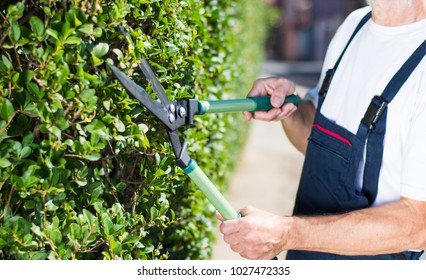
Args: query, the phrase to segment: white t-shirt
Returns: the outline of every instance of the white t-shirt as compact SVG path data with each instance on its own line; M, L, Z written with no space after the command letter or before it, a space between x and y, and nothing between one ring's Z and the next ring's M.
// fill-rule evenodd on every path
M395 27L389 27L381 26L369 20L358 33L350 45L342 60L334 77L320 113L355 134L373 96L381 94L388 83L401 66L426 38L426 20L406 25ZM382 167L380 173L378 193L375 205L399 200L401 196L426 202L426 58L424 58L392 101L388 106L386 135L384 141L384 151ZM328 49L324 64L320 81L317 87L309 92L306 97L317 103L317 94L326 70L333 67L356 27L362 18L372 8L366 7L355 11L347 18L337 32ZM362 188L362 176L358 177L358 188Z

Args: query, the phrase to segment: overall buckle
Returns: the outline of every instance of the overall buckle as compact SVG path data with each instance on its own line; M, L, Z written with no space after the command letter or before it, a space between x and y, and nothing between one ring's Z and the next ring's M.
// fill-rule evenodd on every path
M331 82L335 73L335 69L329 69L327 71L322 84L319 92L320 96L321 96L325 97L328 91L331 84Z
M388 104L388 103L385 99L380 96L374 96L361 122L367 126L368 126L370 130L374 129L377 122L380 118Z

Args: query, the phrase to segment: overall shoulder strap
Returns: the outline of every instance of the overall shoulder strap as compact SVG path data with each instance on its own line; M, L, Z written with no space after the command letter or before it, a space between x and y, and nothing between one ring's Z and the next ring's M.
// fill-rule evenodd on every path
M423 42L403 65L401 68L393 77L382 93L382 98L388 102L391 102L403 85L407 80L415 69L426 55L426 39Z
M415 69L426 55L426 39L414 52L391 79L380 96L374 96L361 122L369 128L367 129L373 129L376 123L377 123L388 103L390 103L396 95Z
M367 13L361 20L354 31L345 47L342 52L340 56L336 62L333 68L334 72L337 69L341 61L349 46L357 34L365 24L371 17L372 14L371 11Z
M366 150L366 160L364 169L363 184L363 189L362 191L369 200L370 204L374 202L377 195L378 182L382 163L384 143L384 136L386 132L387 106L393 99L418 65L426 55L426 39L408 59L392 78L380 96L375 96L372 100L360 124L357 134L364 139L368 138Z
M319 92L321 96L325 96L328 90L331 83L333 77L341 61L349 46L357 34L360 30L371 17L371 11L370 11L363 17L352 34L341 54L335 64L333 68L328 70L325 77L320 90Z

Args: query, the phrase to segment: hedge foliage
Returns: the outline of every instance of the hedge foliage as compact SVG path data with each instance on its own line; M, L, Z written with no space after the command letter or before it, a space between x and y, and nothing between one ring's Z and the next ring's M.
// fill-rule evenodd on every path
M170 98L224 99L244 96L256 75L262 54L265 17L262 0L245 1L149 0L31 0L27 1L4 1L0 4L0 259L207 259L211 253L211 244L216 233L214 211L203 196L174 163L174 157L164 129L135 99L131 98L110 73L105 62L114 63L141 85L148 85L137 66L140 53L144 53ZM194 127L185 132L191 155L218 186L225 186L243 140L245 125L239 113L198 117ZM118 24L124 24L135 42L134 48L121 33Z

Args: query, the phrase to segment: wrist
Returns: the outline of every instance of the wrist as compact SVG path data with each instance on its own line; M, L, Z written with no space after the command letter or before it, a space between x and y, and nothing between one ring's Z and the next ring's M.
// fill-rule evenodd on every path
M300 229L302 228L301 223L302 223L302 219L301 218L292 216L293 217L281 217L281 223L280 225L282 237L281 238L282 242L281 247L281 251L293 250L301 247L300 243L301 245L300 239L302 231Z

